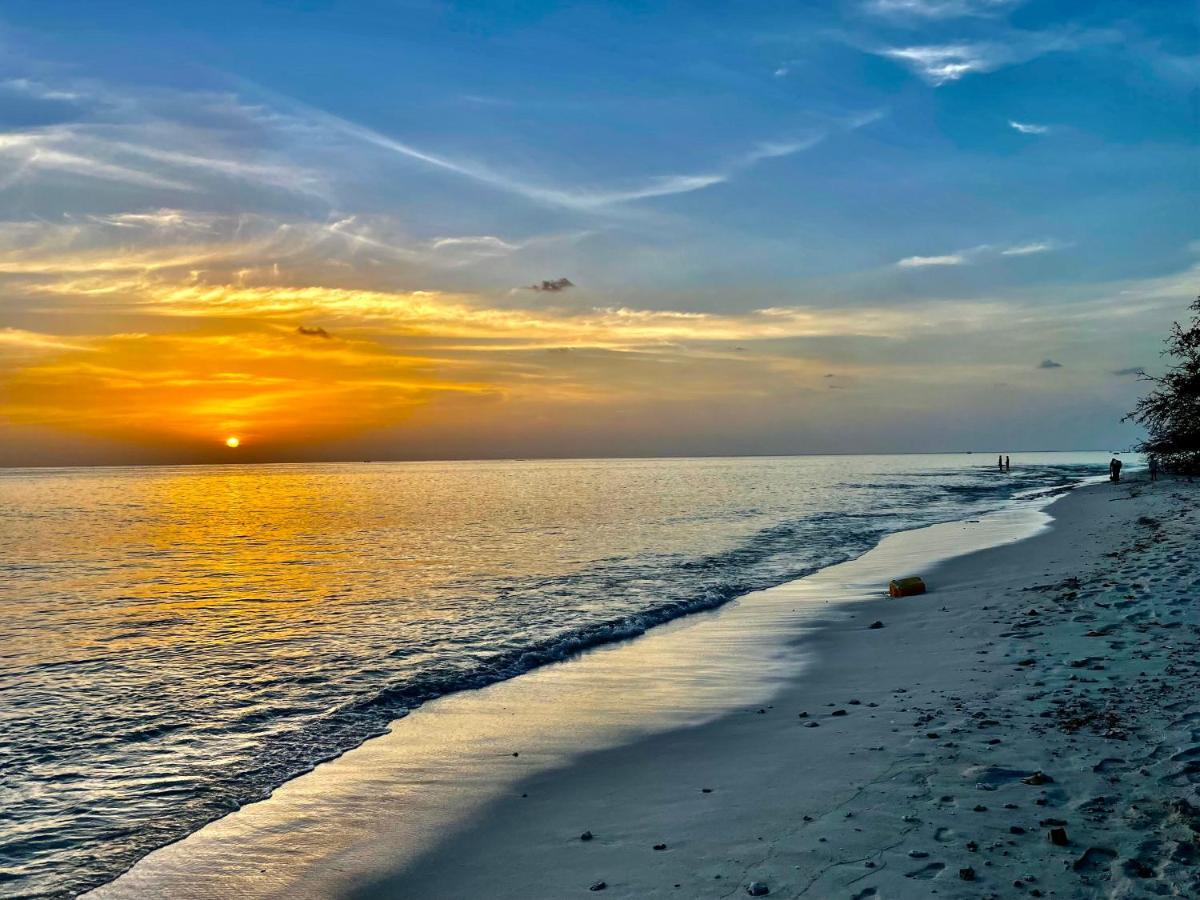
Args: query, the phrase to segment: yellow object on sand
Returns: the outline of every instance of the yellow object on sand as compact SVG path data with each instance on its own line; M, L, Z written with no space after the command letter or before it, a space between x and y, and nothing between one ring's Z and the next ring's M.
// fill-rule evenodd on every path
M922 579L918 576L913 576L892 580L889 584L889 595L892 597L901 597L922 594L926 592L926 586Z

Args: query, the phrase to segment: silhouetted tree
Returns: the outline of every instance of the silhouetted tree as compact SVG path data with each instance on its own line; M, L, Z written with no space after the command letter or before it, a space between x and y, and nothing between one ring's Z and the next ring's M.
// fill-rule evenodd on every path
M1146 428L1148 437L1137 446L1141 452L1157 456L1168 470L1192 473L1200 471L1200 297L1189 307L1194 313L1190 326L1174 323L1163 354L1173 359L1163 376L1142 375L1155 386L1126 418L1137 422Z

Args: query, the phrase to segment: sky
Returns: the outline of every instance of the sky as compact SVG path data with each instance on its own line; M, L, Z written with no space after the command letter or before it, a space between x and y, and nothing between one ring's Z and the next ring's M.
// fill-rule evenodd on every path
M1193 4L971 0L838 0L826 3L263 2L88 2L10 0L0 8L0 465L753 454L1125 448L1139 433L1121 418L1145 389L1137 372L1162 370L1161 339L1200 288L1200 19Z

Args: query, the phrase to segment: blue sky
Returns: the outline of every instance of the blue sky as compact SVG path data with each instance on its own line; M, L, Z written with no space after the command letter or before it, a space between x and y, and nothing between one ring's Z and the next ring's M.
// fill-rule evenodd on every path
M1186 4L1058 3L1041 0L857 0L817 4L124 3L104 6L42 0L7 4L0 16L0 208L5 227L0 295L15 394L7 408L25 457L76 453L68 410L31 412L31 383L45 385L50 345L98 348L114 335L147 334L153 340L226 323L228 336L313 325L413 360L412 328L320 300L282 310L262 298L281 287L450 298L477 319L509 309L536 319L519 334L439 333L443 310L431 315L420 358L451 385L465 369L489 400L471 412L441 410L443 393L309 436L262 441L280 456L345 453L400 443L402 455L470 455L481 420L502 453L746 452L1074 445L1106 449L1134 435L1117 421L1139 390L1134 378L1112 372L1157 363L1157 342L1196 290L1198 18ZM191 436L160 439L132 421L121 435L82 428L104 459L150 443L163 458L192 458ZM164 313L169 285L257 288L254 301L222 299ZM562 345L591 362L564 373L534 356ZM629 333L629 322L669 316L703 328ZM661 389L650 359L690 380L691 394ZM695 413L696 396L712 397L719 422ZM218 424L252 430L256 423L233 412ZM573 285L554 292L527 288L559 277Z

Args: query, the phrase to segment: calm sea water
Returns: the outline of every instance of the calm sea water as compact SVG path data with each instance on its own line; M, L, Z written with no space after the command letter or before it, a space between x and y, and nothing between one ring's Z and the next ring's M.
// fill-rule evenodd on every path
M300 465L217 467L0 470L0 896L68 896L110 879L151 850L185 834L382 730L406 709L448 691L491 683L595 644L636 634L650 626L861 554L888 532L995 510L1020 493L1068 486L1103 469L1106 454L1028 454L1002 475L987 455Z

